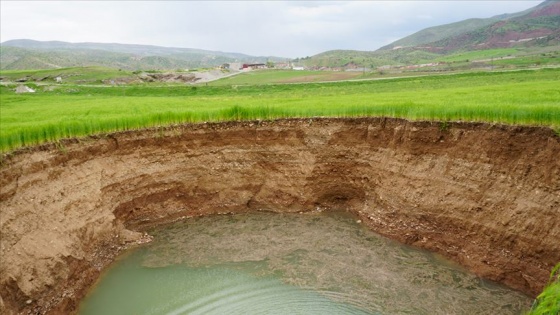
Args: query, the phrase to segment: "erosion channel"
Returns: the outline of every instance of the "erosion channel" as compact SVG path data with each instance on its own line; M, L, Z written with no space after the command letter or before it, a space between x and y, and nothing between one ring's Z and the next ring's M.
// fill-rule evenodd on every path
M77 312L81 299L107 265L125 248L149 239L145 232L166 223L205 215L270 211L284 213L346 211L353 213L365 227L403 243L426 249L450 258L480 277L499 282L534 297L547 282L550 270L560 259L560 149L560 138L549 128L493 125L478 123L411 122L397 119L364 118L360 119L299 119L182 125L62 141L55 145L45 145L21 150L2 157L0 207L1 215L0 306L6 314L33 313L65 314Z

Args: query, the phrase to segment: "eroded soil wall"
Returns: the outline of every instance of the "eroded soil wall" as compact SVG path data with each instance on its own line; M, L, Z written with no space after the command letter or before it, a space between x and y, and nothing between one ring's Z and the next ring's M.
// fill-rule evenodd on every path
M190 216L251 211L297 212L336 209L347 209L356 213L374 230L395 239L440 253L460 263L479 275L534 295L542 289L552 267L560 259L560 138L547 128L502 126L466 123L410 122L396 119L369 118L365 119L302 119L174 126L170 128L118 133L101 137L63 141L61 146L47 145L21 151L4 158L1 170L0 210L1 244L0 279L1 307L5 313L75 313L80 298L102 270L124 246L141 240L146 227Z

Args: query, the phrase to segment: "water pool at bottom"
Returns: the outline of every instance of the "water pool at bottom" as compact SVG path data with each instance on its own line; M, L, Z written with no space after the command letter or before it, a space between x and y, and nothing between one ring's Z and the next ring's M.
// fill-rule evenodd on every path
M126 252L105 272L80 305L80 315L95 314L283 314L519 314L530 307L531 299L521 293L479 278L438 255L397 243L370 231L349 214L337 212L306 214L258 213L190 218L149 232L155 237L153 242Z

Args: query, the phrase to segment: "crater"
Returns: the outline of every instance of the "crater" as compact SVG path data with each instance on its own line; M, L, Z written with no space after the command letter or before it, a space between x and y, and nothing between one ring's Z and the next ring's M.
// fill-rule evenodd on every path
M443 131L438 122L413 122L389 118L323 119L318 118L183 125L62 141L59 145L45 145L20 150L3 157L1 170L0 207L1 215L0 306L8 314L65 314L77 312L80 300L105 267L125 248L149 240L148 230L156 226L189 217L217 214L268 211L288 213L331 210L345 210L353 213L371 230L401 242L444 255L481 277L498 282L533 296L541 291L554 264L560 261L560 172L560 138L549 128L494 125L479 123L449 123Z

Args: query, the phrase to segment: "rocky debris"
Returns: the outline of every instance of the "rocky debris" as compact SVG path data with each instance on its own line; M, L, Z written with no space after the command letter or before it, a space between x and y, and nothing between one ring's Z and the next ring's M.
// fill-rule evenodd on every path
M126 77L122 78L108 79L101 81L105 84L110 85L124 85L138 83L143 83L143 81L135 77Z
M17 94L28 93L34 93L37 92L33 89L27 86L23 85L19 85L15 90L15 91Z
M154 82L177 83L204 83L220 79L226 77L235 75L240 73L240 71L232 70L228 70L212 69L212 70L184 73L143 73L138 76L138 79L142 82Z
M177 83L192 83L198 80L194 73L144 73L138 76L141 81L146 82L156 82Z
M154 82L171 83L193 83L199 80L194 73L169 73L142 73L135 76L118 78L108 79L101 81L105 84L112 85L122 85L140 83L150 83Z
M236 75L242 72L237 70L232 69L226 70L213 69L208 71L196 72L195 74L197 78L197 83L204 83Z

